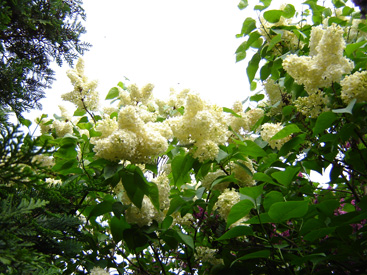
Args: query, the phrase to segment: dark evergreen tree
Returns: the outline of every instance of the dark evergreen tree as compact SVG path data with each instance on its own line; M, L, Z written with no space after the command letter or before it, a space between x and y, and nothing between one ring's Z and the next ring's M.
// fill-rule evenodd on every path
M55 185L46 180L54 173L41 161L36 158L52 154L52 149L45 140L22 134L18 126L6 125L0 131L0 274L71 274L83 260L83 249L85 241L85 237L82 231L81 221L76 214L75 205L80 199L80 186L59 180Z
M75 58L89 48L89 44L81 41L80 36L86 31L80 21L86 19L81 0L5 0L0 2L0 108L3 114L4 110L13 111L19 114L32 108L41 108L39 100L44 97L44 91L52 84L54 72L49 65L55 60L61 66L64 60L71 65Z

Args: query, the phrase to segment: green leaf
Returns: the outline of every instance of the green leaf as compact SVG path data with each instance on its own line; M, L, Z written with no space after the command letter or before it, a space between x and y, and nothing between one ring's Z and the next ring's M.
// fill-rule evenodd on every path
M247 17L243 23L242 27L241 34L246 35L247 35L252 32L252 30L256 29L256 20L250 17L248 17L248 19Z
M264 12L263 16L265 20L266 20L271 23L275 23L279 21L281 16L283 15L283 11L279 10L271 10Z
M232 224L249 214L250 210L254 207L254 204L249 200L243 200L233 205L228 216L227 220L227 224L226 226L227 228Z
M105 99L107 100L112 99L113 99L119 96L119 91L117 87L114 87L110 89Z
M161 226L162 229L165 230L169 229L172 224L173 220L173 217L169 216L166 216L164 220L162 221Z
M223 112L230 113L234 116L237 117L241 117L241 115L239 115L231 109L226 107L223 107Z
M364 47L367 43L364 39L363 41L362 41L355 43L349 44L346 46L345 51L347 55L348 56L352 55L354 51L355 52L358 49Z
M327 228L322 228L315 230L314 230L310 232L304 236L304 240L312 242L316 240L324 237L327 235L329 235L335 231L336 227L325 227Z
M175 232L178 234L177 235L179 238L179 242L182 243L186 244L189 247L194 250L194 242L193 238L189 235L187 235L183 233L179 230Z
M241 152L249 156L256 157L262 157L267 156L267 153L258 145L255 142L248 140L245 141L240 143L239 148L240 152Z
M237 182L237 179L233 176L235 175L228 175L230 176L222 175L224 176L220 176L212 182L210 189L211 187L211 189L216 185L223 182Z
M190 176L189 178L188 173L193 167L193 165L195 161L195 159L193 158L188 154L184 156L180 155L176 155L172 161L171 165L172 173L175 185L179 187L187 182L191 181Z
M356 102L356 99L355 99L351 100L351 101L346 108L338 109L331 110L333 111L331 112L338 113L347 113L352 114L352 111L354 106Z
M252 81L250 85L250 91L252 91L256 90L257 86L257 82L256 81ZM257 100L253 100L251 101L255 101Z
M322 163L316 161L312 161L312 160L310 161L303 161L302 164L304 167L304 168L316 171L317 172L321 175L323 174L323 168Z
M248 5L248 1L246 0L241 0L239 4L238 3L238 8L241 10L245 9Z
M249 61L248 66L246 72L247 70L247 74L249 81L250 84L254 79L259 66L259 63L261 59L259 52L255 54L254 54L251 60Z
M291 18L295 15L295 11L296 11L293 5L289 4L288 4L284 7L282 16L286 18Z
M263 3L263 7L262 5L256 5L254 8L254 10L258 10L261 11L265 9L270 6L271 2L271 0L261 0L259 1Z
M238 62L244 60L246 57L246 52L239 52L237 53L236 54L236 62Z
M147 236L135 228L128 228L123 231L123 239L126 243L127 247L131 250L134 251L138 248L143 248L148 246L149 242Z
M103 170L103 175L105 179L111 178L113 176L124 168L124 166L122 164L114 163L111 162L105 166Z
M94 206L91 211L88 217L88 221L91 217L97 217L104 214L112 212L112 206L113 202L108 201L104 201Z
M112 217L109 223L112 235L114 240L116 244L123 239L123 234L124 230L129 228L131 227L129 223L127 223L124 217L121 217L119 220L116 216Z
M317 119L314 127L313 130L314 135L316 135L321 134L324 130L329 128L337 118L337 116L335 113L331 112L324 112L320 114Z
M275 221L278 222L286 221L293 218L300 218L307 214L308 208L308 202L306 201L288 201L286 202L277 202L271 205L269 210L268 213L269 217Z
M250 259L264 258L266 259L270 257L270 250L262 250L260 251L259 251L247 254L246 255L241 257L237 259L231 263L231 268L233 265L233 264L239 261L242 261Z
M218 241L230 239L235 238L241 236L249 236L253 235L253 231L252 231L251 227L247 226L237 226L233 228L232 228L216 240Z
M294 133L302 132L296 124L290 124L286 126L272 137L271 140L275 140L284 138Z
M124 205L120 202L114 202L112 205L112 210L114 214L117 218L120 218L121 214L123 213L125 209Z
M250 101L260 102L258 101L260 101L265 97L264 94L256 94L250 97ZM253 82L251 83L255 83L257 82Z
M267 62L260 70L260 78L263 82L264 81L268 78L271 73L271 69L273 64L273 62Z
M295 167L289 166L283 171L275 172L271 174L272 177L276 179L279 183L287 187L289 186L289 185L293 180L296 174L299 172L300 168L301 167Z
M84 116L86 114L86 110L84 109L79 109L75 110L75 111L73 115L74 116Z
M62 146L54 153L54 157L60 158L63 159L71 159L75 160L77 158L77 154L78 154L75 148L75 144L70 143Z
M239 190L241 194L248 196L253 199L256 200L263 192L263 188L264 184L260 184L262 185L248 187L244 187Z
M258 172L253 175L253 179L257 181L262 181L268 183L275 184L273 185L278 185L278 184L274 182L272 178L268 175L264 173Z
M332 0L333 5L337 8L340 8L345 6L346 5L342 2L344 1L336 0Z
M17 118L19 119L20 123L28 128L29 128L32 123L30 120L22 118L22 117Z
M329 216L334 216L334 212L340 205L340 203L335 199L330 199L328 200L322 201L322 202L316 205L317 209L321 211L324 215Z
M282 193L277 191L272 191L268 193L265 196L263 204L265 211L269 211L269 210L271 206L272 205L277 202L284 202L284 198Z
M269 52L274 46L282 40L281 34L278 34L272 38L268 46L268 47L267 51Z
M172 198L170 202L170 206L168 211L166 215L167 216L168 216L177 211L187 202L185 200L178 196L176 196Z

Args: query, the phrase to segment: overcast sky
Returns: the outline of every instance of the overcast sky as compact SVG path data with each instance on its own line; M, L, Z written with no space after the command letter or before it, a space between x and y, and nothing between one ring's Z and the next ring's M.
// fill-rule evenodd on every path
M103 1L89 0L83 4L87 15L87 20L84 24L88 32L82 39L89 42L94 46L84 56L86 68L86 74L91 80L96 78L99 82L98 90L104 98L110 88L126 77L130 79L130 83L135 83L142 86L150 82L156 86L154 93L158 98L166 97L171 87L180 90L188 88L199 93L205 98L221 106L231 107L232 103L237 99L244 100L249 94L249 87L246 72L247 63L243 62L235 63L235 50L245 40L234 37L241 31L242 24L247 16L256 15L251 9L240 11L237 7L239 0L107 0ZM46 99L42 100L43 112L33 112L33 116L43 113L51 114L58 112L57 105L61 103L60 95L70 91L72 87L65 73L69 68L67 64L60 68L55 66L57 79L52 88L46 94Z

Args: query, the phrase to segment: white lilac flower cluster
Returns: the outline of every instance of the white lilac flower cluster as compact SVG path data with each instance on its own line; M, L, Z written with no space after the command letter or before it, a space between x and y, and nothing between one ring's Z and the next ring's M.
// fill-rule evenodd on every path
M264 85L265 92L267 96L267 104L271 107L270 111L270 115L277 115L282 113L282 109L284 105L284 103L282 99L282 94L283 90L277 82L276 84L274 80L269 78L265 81L263 85Z
M201 246L199 246L195 248L195 260L198 261L206 262L212 265L216 265L223 264L223 259L217 258L216 257L217 253L218 254L216 249L212 249L207 247Z
M150 84L140 90L134 85L130 86L130 93L124 90L120 89L120 102L121 108L118 113L118 118L115 117L111 118L107 116L102 120L97 122L96 129L102 136L92 138L91 143L95 145L93 149L97 157L107 159L113 161L128 160L134 163L149 163L157 156L167 150L168 146L168 141L172 136L172 132L167 122L157 122L157 112L149 111L144 103L148 103L151 99L151 92L154 86Z
M58 117L58 119L48 119L47 116L42 116L38 118L35 119L35 121L38 125L42 134L49 133L54 129L57 137L63 137L67 134L71 134L73 133L73 129L74 127L72 121L71 122L72 117L63 106L59 105L59 108L61 112L61 116Z
M284 46L288 50L293 51L301 47L305 44L296 36L294 32L282 28L282 43L278 43L273 49L273 52L278 55L282 53ZM259 32L268 43L278 34L271 30L273 28L285 26L294 26L291 19L285 18L282 15L277 23L271 23L267 21L262 17L260 17L260 25ZM282 10L286 7L283 5L279 8Z
M32 159L32 163L37 163L41 166L50 168L55 164L54 159L53 157L45 155L35 155Z
M245 112L243 112L243 107L242 102L238 101L233 104L232 110L240 116L236 116L230 115L227 120L228 125L236 132L238 133L249 132L251 131L253 126L257 123L258 120L264 116L264 112L262 109L258 108L251 109Z
M184 106L185 110L183 115L170 118L168 122L172 130L174 136L178 139L181 144L192 144L193 156L202 162L209 159L213 160L217 155L219 151L218 145L223 144L228 140L230 133L227 129L227 123L224 115L222 109L214 105L210 105L204 101L196 94L191 92L187 94Z
M100 267L93 267L91 270L90 275L107 275L111 274L109 272L105 270Z
M261 132L261 137L264 141L268 142L271 147L271 148L275 149L276 147L279 151L283 144L290 140L290 136L285 137L281 139L272 140L272 137L284 128L280 123L266 123L262 125Z
M75 68L67 72L67 75L71 81L72 85L74 86L74 90L68 93L66 93L61 96L63 100L68 101L73 103L80 109L86 109L90 111L94 111L97 110L99 103L99 95L96 90L98 82L96 80L92 81L88 81L88 78L84 74L84 60L80 57Z
M317 92L320 87L330 87L333 82L339 83L344 74L349 74L355 66L352 61L343 56L343 52L345 47L345 42L343 36L344 31L340 26L333 24L325 29L324 30L321 26L313 27L311 31L311 36L309 45L310 49L310 56L298 56L294 54L288 55L283 62L283 67L294 79L299 85L303 84L306 91L310 94Z
M319 90L306 97L301 97L297 98L294 102L294 104L298 111L300 112L307 117L316 118L323 112L329 111L330 110L327 106L328 102L328 98L326 94L323 92Z
M229 214L231 209L234 205L240 201L240 197L239 193L232 189L226 188L219 196L217 201L215 204L213 209L218 211L219 215L225 220L227 220Z
M346 76L341 82L342 89L341 93L341 97L344 103L348 104L352 99L356 99L358 103L359 102L366 102L367 100L367 71L359 72L358 71L350 75Z

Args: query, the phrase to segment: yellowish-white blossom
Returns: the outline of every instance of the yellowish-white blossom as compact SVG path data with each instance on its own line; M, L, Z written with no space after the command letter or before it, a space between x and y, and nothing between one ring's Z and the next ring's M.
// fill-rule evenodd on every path
M343 52L345 47L345 42L343 36L344 31L340 26L333 24L325 29L318 27L313 27L311 32L310 45L310 56L298 56L294 54L287 56L283 63L283 67L294 79L298 84L302 84L305 86L305 90L310 94L315 92L322 87L330 87L333 82L339 83L343 75L351 72L354 66L352 61L343 56Z
M108 275L111 274L100 267L93 267L91 270L90 275Z
M234 205L240 201L240 197L239 193L232 189L225 189L221 195L220 194L217 201L215 204L213 209L218 211L220 216L224 219L227 220L229 214L231 209Z
M74 86L74 90L68 93L66 93L61 96L63 100L68 101L73 103L80 109L86 109L90 111L94 111L98 109L99 103L99 95L96 90L98 83L96 80L92 81L88 81L88 78L84 74L84 60L80 57L75 68L76 69L68 70L67 75L71 81L72 85Z
M285 143L290 140L290 136L285 137L281 139L271 140L274 135L284 128L280 123L266 123L262 125L261 132L261 137L264 141L268 142L271 147L271 148L275 149L276 148L279 150L283 145Z
M183 115L170 118L168 122L172 130L174 136L179 140L181 144L193 144L192 149L195 157L202 161L209 159L213 160L219 151L218 145L225 143L230 135L227 124L222 108L207 103L196 94L192 93L188 93L184 107L185 111Z
M263 83L266 95L267 95L268 104L272 107L270 111L270 115L277 115L281 113L284 105L282 98L282 93L284 92L283 90L277 82L276 84L274 80L269 78Z
M73 132L73 126L71 122L69 121L65 122L65 121L54 120L52 124L52 128L54 128L56 132L57 137L63 137L67 134L72 134Z
M37 163L44 167L46 167L51 168L55 163L53 157L42 154L43 155L40 154L36 155L32 158L32 163Z
M328 97L320 90L310 95L305 97L301 97L297 98L298 99L294 101L294 104L298 111L300 112L307 117L316 118L323 112L325 112L331 110L327 107L328 101Z
M62 184L62 181L60 179L46 178L45 181L47 183L51 186Z
M341 82L342 89L341 93L341 97L344 103L347 104L352 100L355 99L359 102L366 102L367 100L367 71L364 71L360 72L356 72L351 75L346 76Z
M195 248L195 259L196 261L200 261L208 263L212 265L215 265L224 264L223 259L217 258L216 259L216 255L218 255L218 251L216 249L212 249L207 247L201 246L199 246Z

